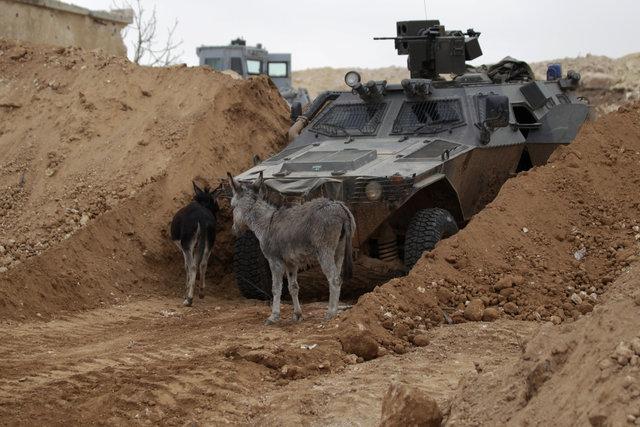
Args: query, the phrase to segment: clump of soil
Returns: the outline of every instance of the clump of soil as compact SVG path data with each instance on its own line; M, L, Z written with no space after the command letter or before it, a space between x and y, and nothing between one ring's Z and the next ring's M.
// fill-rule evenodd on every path
M519 360L503 369L501 375L481 375L464 380L460 392L451 400L452 406L448 422L457 425L524 425L530 422L539 425L585 425L600 426L633 424L640 415L640 320L637 315L640 305L640 267L635 266L618 279L606 293L603 303L595 308L593 313L571 324L564 325L559 329L550 325L544 327L526 346L524 353ZM491 393L481 392L491 389Z
M574 321L597 305L608 286L640 256L640 104L606 116L596 122L587 124L575 142L556 151L549 164L521 174L506 183L495 200L455 236L440 243L433 252L424 256L407 277L395 279L360 298L357 305L343 317L343 328L370 332L381 345L397 352L405 352L405 343L425 329L443 323L458 323L470 320L491 320L502 317L533 321L542 320L558 323Z
M264 77L241 81L205 68L170 67L162 68L139 67L122 58L71 48L52 48L0 41L0 228L0 309L2 317L44 315L63 309L80 309L99 304L116 303L153 283L152 288L178 291L176 284L182 282L179 252L167 242L166 228L174 212L191 197L191 180L196 178L215 187L228 170L235 173L249 166L254 155L264 158L284 146L288 108L271 82ZM223 215L214 260L228 259L231 239Z
M442 415L437 402L419 390L399 383L391 385L384 397L382 405L382 410L380 427L398 427L402 426L413 427L438 427L441 425Z

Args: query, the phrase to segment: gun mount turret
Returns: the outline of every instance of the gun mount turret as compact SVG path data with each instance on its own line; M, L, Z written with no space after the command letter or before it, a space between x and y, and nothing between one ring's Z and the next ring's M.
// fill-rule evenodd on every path
M440 74L464 74L466 67L466 61L470 61L481 56L482 52L479 42L480 33L470 29L466 32L458 31L446 31L444 26L437 20L423 20L419 21L405 21L397 22L397 37L376 37L375 40L394 40L399 55L408 55L408 66L412 78L438 80Z

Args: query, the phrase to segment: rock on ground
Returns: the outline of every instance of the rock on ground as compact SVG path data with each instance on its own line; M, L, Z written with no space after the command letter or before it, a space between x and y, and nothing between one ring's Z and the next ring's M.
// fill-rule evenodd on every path
M423 347L428 345L430 341L427 335L425 334L417 334L411 340L413 344L419 347Z
M442 414L438 406L437 402L419 390L402 384L397 383L391 385L383 399L380 427L409 427L413 426L430 427L440 427L442 420Z
M480 299L474 299L467 305L464 311L464 316L466 320L473 321L478 321L482 320L484 309L485 309L483 301Z
M488 322L496 320L499 318L499 312L496 308L492 307L488 307L490 308L487 308L483 311L482 320Z
M366 361L374 359L378 356L378 344L368 332L364 331L359 331L355 332L346 332L339 338L344 352L350 354L354 354L359 357L361 357Z

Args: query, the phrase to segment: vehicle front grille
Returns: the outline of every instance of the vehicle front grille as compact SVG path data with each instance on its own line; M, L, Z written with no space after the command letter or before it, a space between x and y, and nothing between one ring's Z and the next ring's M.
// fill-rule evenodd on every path
M383 193L380 201L395 202L401 201L410 195L415 181L413 178L391 177L383 177L385 178L357 179L348 192L348 201L354 203L374 203L366 196L366 188L369 183L374 181L379 183L382 187Z

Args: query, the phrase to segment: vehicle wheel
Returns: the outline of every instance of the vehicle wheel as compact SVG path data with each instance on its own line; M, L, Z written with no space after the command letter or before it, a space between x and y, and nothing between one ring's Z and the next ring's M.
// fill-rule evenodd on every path
M233 263L233 268L237 284L242 295L248 299L270 300L272 297L271 286L272 288L271 272L267 261L260 248L258 240L251 231L248 231L236 238L235 243Z
M425 251L429 251L433 249L440 240L451 236L458 232L458 227L454 218L448 211L440 208L431 208L418 211L411 220L408 227L405 239L404 256L404 263L407 268L412 268Z

